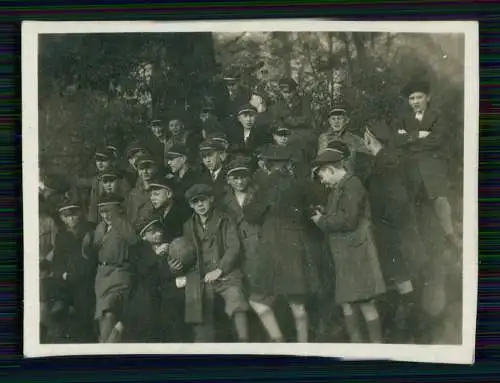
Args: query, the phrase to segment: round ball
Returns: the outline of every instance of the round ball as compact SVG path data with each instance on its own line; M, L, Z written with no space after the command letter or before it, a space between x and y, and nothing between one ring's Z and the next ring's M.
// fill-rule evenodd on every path
M195 261L195 252L193 244L190 241L183 237L180 237L173 240L170 245L170 257L177 259L185 266L190 265Z

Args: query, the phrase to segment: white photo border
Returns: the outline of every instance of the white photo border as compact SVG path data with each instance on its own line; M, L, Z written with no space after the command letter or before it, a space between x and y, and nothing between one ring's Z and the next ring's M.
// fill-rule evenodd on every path
M23 348L25 357L39 357L81 355L182 354L277 355L333 357L357 360L383 360L469 364L474 362L477 301L478 259L478 200L477 191L478 169L479 97L479 44L478 23L474 21L414 21L394 22L335 21L316 19L278 19L273 20L217 21L137 22L45 22L25 21L22 25L22 140L24 229L24 337ZM204 32L271 31L329 31L419 33L463 33L465 37L464 80L464 143L463 226L463 298L462 345L409 345L318 343L269 343L263 344L253 343L165 344L40 344L39 330L38 215L38 183L39 177L38 150L38 37L42 34L179 32Z

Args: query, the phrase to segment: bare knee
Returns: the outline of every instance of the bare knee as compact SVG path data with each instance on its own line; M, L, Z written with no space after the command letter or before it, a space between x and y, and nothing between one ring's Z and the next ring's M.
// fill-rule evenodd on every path
M374 321L379 319L379 314L374 302L373 301L360 304L360 306L363 316L364 317L366 321Z
M249 303L253 310L260 316L272 311L271 307L265 304L250 300Z
M304 304L300 303L296 303L290 302L289 305L293 314L294 318L299 319L306 319L307 317L307 312Z

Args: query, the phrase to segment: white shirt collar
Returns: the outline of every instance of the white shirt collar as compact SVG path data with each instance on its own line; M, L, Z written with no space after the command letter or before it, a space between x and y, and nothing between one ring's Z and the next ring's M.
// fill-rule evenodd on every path
M211 171L212 178L214 181L217 180L217 179L222 168L222 167L217 170L212 172Z

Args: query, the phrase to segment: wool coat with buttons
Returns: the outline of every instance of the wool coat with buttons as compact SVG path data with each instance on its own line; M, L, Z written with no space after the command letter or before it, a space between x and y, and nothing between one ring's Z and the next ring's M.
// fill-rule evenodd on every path
M253 224L260 225L261 229L259 245L256 253L255 266L250 283L252 293L266 296L291 295L302 296L318 291L318 276L313 252L315 245L310 235L312 225L307 214L308 210L310 193L291 173L284 171L273 171L270 176L266 178L249 203L244 206L244 216L247 221Z

